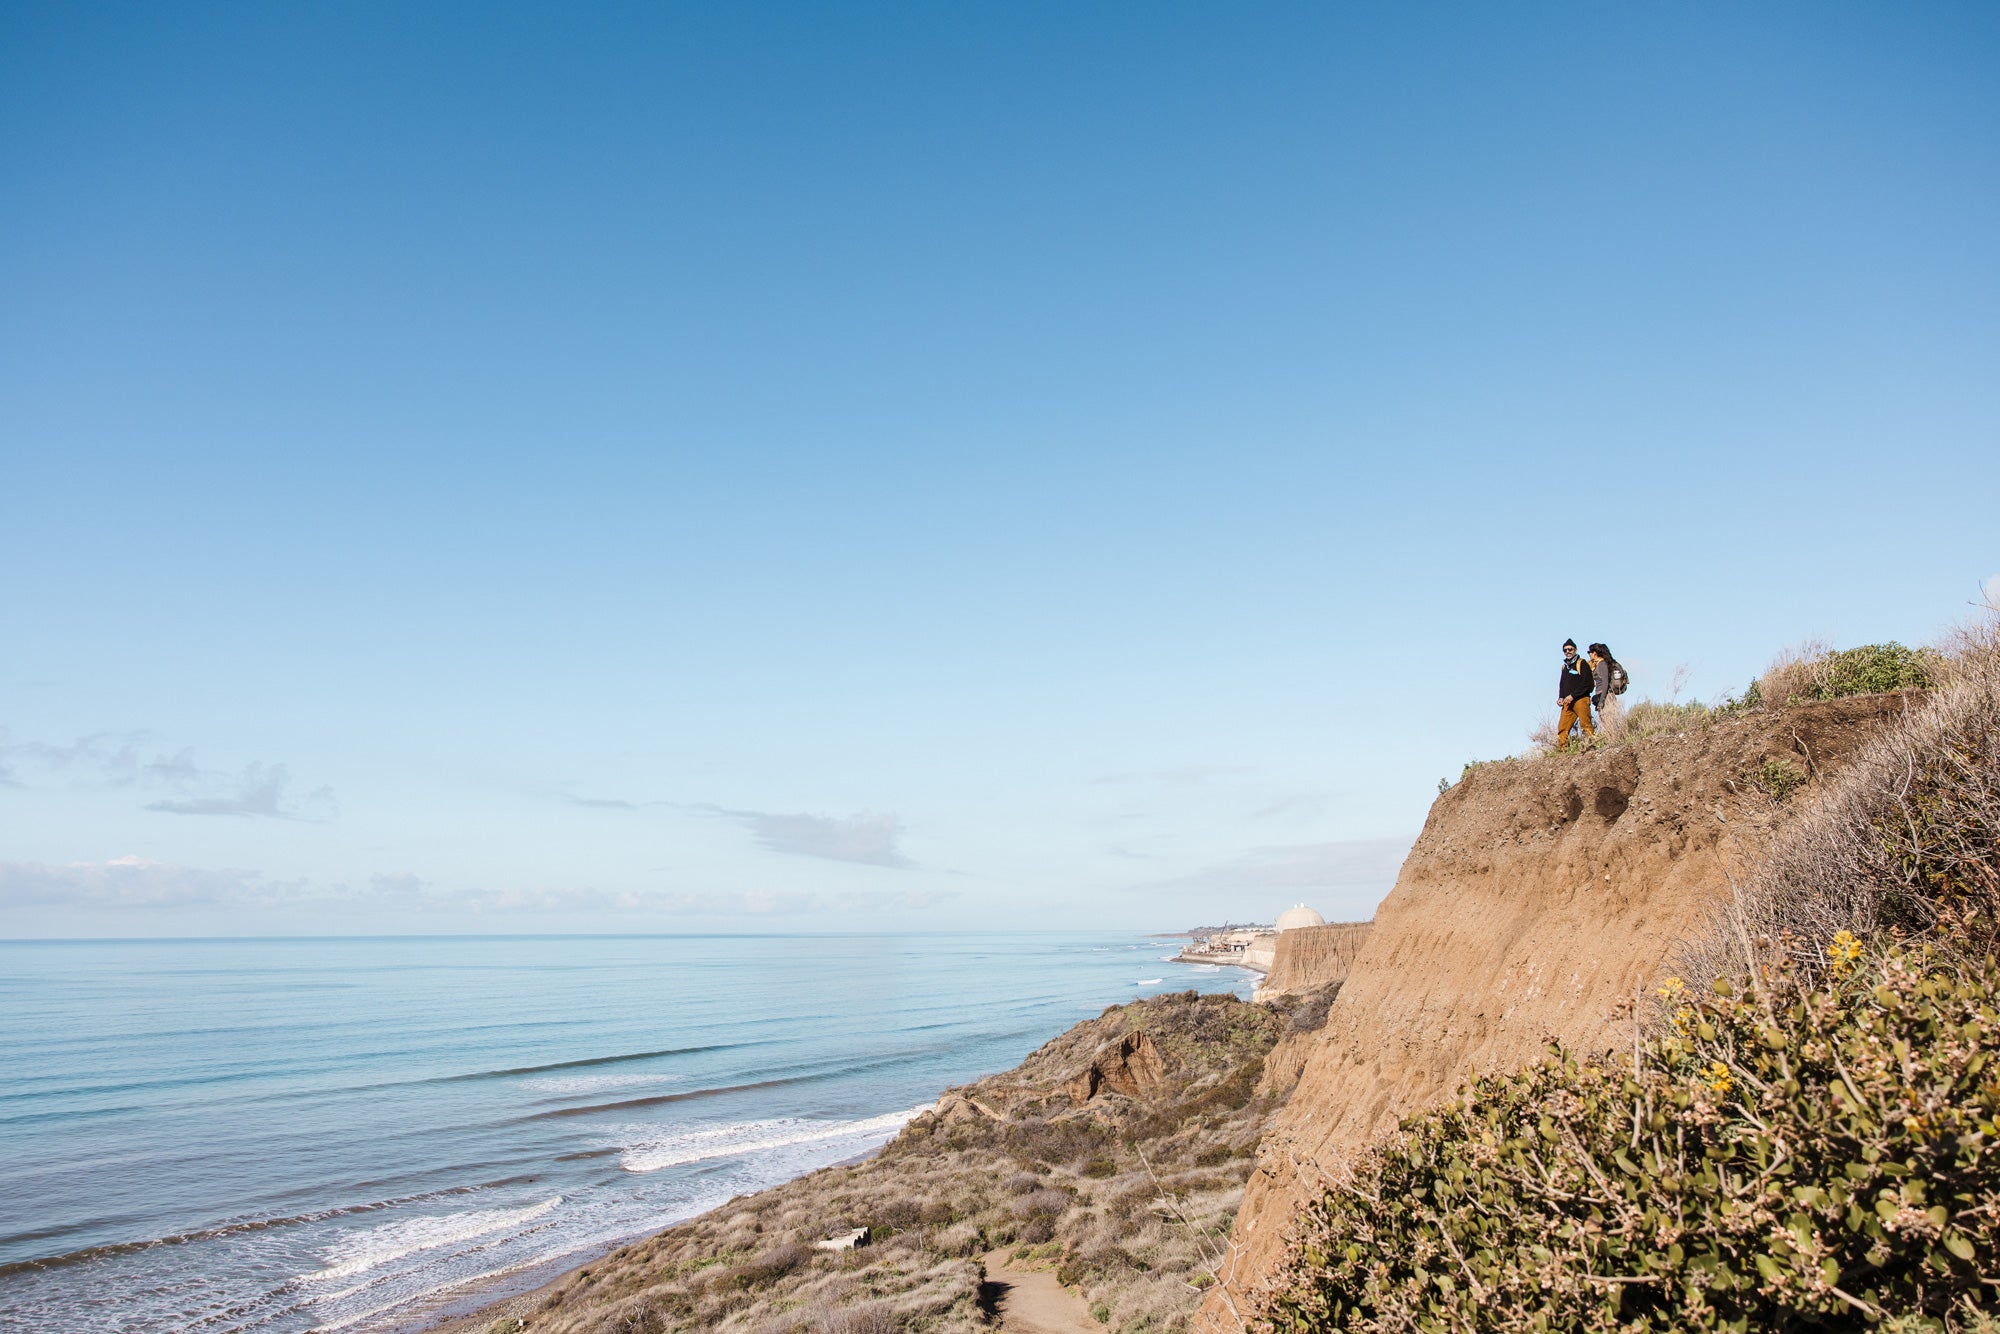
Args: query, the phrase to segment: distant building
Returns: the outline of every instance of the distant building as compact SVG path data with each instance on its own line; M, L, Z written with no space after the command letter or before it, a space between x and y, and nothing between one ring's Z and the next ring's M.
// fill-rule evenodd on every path
M1315 910L1300 902L1281 913L1276 920L1276 931L1280 933L1303 927L1315 927L1325 925L1325 919Z
M1205 929L1176 957L1185 962L1230 964L1266 973L1272 967L1279 935L1289 930L1326 925L1323 916L1305 904L1298 904L1279 915L1274 926L1252 926Z

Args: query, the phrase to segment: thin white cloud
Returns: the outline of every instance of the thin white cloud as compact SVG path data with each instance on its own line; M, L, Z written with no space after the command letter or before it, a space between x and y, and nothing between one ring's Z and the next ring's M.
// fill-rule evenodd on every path
M206 769L196 762L191 746L172 751L155 749L149 732L88 734L68 743L16 742L0 733L0 786L25 786L24 772L119 788L140 787L165 793L145 808L172 814L252 817L320 821L338 818L338 805L331 788L322 785L301 796L291 795L289 770L282 764L251 763L238 772Z
M1233 859L1181 877L1133 887L1139 891L1175 893L1368 890L1388 892L1415 838L1409 837L1256 847Z
M338 807L330 788L322 787L295 800L288 793L290 779L285 765L252 764L233 780L218 783L215 777L205 775L198 789L203 795L187 795L148 803L147 810L181 815L259 817L295 820L329 820L337 817Z
M296 900L305 892L305 882L275 882L248 870L195 868L127 856L104 862L57 864L0 861L0 905L11 907L50 906L112 908L168 908L190 906L271 906Z
M709 803L689 805L664 801L580 796L564 792L562 799L574 805L593 809L635 812L652 808L668 808L735 820L750 830L760 847L782 854L901 869L913 864L899 846L905 826L894 813L863 811L845 818L808 813L773 812L725 807Z
M805 813L779 813L708 806L697 808L738 820L749 828L761 847L778 853L894 868L912 865L898 845L904 829L901 820L892 813L862 812L844 819Z
M1090 781L1096 785L1106 785L1132 783L1151 783L1172 786L1199 786L1218 779L1232 778L1257 772L1249 766L1210 764L1190 764L1165 769L1119 772L1100 776Z
M370 888L376 897L414 901L423 893L426 882L411 873L406 872L376 873L370 877Z
M1281 796L1250 812L1250 819L1274 819L1284 817L1315 817L1324 812L1330 800L1321 794L1308 793Z
M520 912L566 914L594 911L660 913L677 915L739 917L801 916L814 913L861 914L889 911L921 911L958 897L953 891L914 890L903 892L798 893L758 892L607 891L588 887L534 887L506 889L472 889L440 896L439 903L480 913Z
M273 880L254 870L190 867L128 856L105 861L58 864L0 861L0 908L165 909L200 907L260 910L334 904L357 910L387 910L458 915L523 914L562 916L586 912L716 916L733 918L922 911L958 897L955 891L759 892L612 891L583 886L438 889L410 872L377 873L362 888Z

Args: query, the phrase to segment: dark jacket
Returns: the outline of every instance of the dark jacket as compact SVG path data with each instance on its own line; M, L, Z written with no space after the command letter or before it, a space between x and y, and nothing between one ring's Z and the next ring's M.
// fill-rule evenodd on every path
M1566 664L1560 672L1558 698L1582 699L1591 695L1593 687L1593 674L1587 658L1579 653L1573 668Z

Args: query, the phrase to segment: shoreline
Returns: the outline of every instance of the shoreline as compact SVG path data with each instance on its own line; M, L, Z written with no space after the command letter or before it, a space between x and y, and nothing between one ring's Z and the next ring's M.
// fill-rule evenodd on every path
M1240 957L1207 957L1182 953L1173 957L1174 962L1219 968L1224 967L1233 967L1262 976L1268 974L1270 968Z
M570 1256L562 1270L516 1275L508 1290L471 1293L396 1323L397 1334L580 1334L614 1328L713 1329L726 1320L750 1328L818 1329L840 1312L943 1321L940 1330L991 1329L994 1261L1047 1275L1072 1293L1076 1313L1116 1327L1151 1310L1191 1316L1215 1259L1196 1239L1232 1218L1268 1119L1291 1090L1256 1096L1266 1057L1286 1039L1312 1030L1325 1005L1255 1005L1232 992L1187 988L1108 1007L1050 1037L1013 1068L952 1087L881 1146L729 1200L702 1213ZM1181 1191L1178 1222L1151 1209L1107 1208L1114 1201L1153 1198L1163 1172ZM828 1258L819 1239L864 1236L864 1251ZM1125 1256L1129 1246L1143 1247L1148 1263L1134 1266ZM1195 1126L1184 1134L1162 1135L1163 1122Z
M526 1320L548 1294L578 1278L611 1256L675 1228L694 1223L739 1202L783 1189L817 1173L862 1165L877 1159L902 1132L900 1127L871 1150L801 1172L798 1176L714 1204L693 1213L653 1224L631 1234L602 1241L541 1264L488 1276L487 1285L446 1300L430 1311L394 1318L383 1334L483 1334L498 1320ZM1236 968L1261 979L1267 971L1239 957L1203 957L1177 953L1170 961L1216 968ZM929 1109L934 1116L943 1105L950 1089L938 1089ZM974 1077L970 1083L995 1078L1008 1070L991 1070ZM1165 933L1149 938L1188 939L1192 932ZM1074 1025L1049 1036L1050 1043L1071 1031ZM475 1278L464 1281L468 1289L482 1280Z
M682 1218L666 1221L626 1236L608 1240L549 1263L533 1267L528 1285L512 1291L508 1275L494 1275L490 1287L446 1302L432 1311L396 1321L385 1334L484 1334L496 1321L528 1319L545 1297L617 1253L671 1229L699 1221L740 1201L783 1189L817 1173L859 1166L877 1159L902 1132L900 1128L871 1150L800 1173L797 1177L724 1201ZM1216 968L1237 968L1261 979L1268 972L1238 957L1203 957L1177 954L1172 961ZM944 1106L949 1089L940 1089L930 1108L933 1116ZM999 1070L982 1073L972 1083L995 1078L1009 1071ZM1071 1031L1075 1025L1050 1037L1051 1042ZM1172 933L1166 938L1185 938L1191 933Z
M500 1319L525 1319L546 1293L617 1252L667 1230L697 1221L737 1201L780 1189L817 1172L858 1166L873 1160L901 1133L900 1129L873 1149L812 1169L786 1181L717 1203L687 1216L663 1222L631 1234L591 1245L540 1265L530 1266L526 1272L545 1275L520 1290L496 1295L496 1290L507 1286L508 1272L488 1276L493 1286L482 1292L470 1292L429 1312L398 1319L384 1334L478 1334ZM467 1287L480 1281L477 1277L463 1281ZM930 1106L932 1115L941 1104L941 1099Z

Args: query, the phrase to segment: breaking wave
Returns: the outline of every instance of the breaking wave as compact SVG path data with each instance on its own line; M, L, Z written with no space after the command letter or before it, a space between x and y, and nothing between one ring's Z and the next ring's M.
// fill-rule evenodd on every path
M524 1208L483 1210L455 1214L422 1216L395 1221L347 1237L327 1249L324 1257L330 1262L327 1268L302 1276L304 1282L324 1282L348 1278L421 1251L454 1244L499 1231L515 1229L557 1208L563 1197L556 1196Z
M705 1160L754 1155L767 1156L790 1150L786 1157L808 1156L796 1151L822 1148L858 1152L885 1142L913 1118L930 1109L931 1103L896 1112L854 1121L829 1121L786 1118L718 1125L674 1133L625 1148L620 1161L626 1171L643 1173Z

